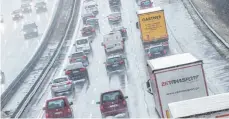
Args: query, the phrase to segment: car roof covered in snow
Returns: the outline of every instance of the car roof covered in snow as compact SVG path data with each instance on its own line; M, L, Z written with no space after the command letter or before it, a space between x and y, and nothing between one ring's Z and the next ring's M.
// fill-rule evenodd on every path
M164 69L176 66L178 66L186 64L194 63L198 62L202 62L203 61L199 60L191 54L189 53L184 53L182 54L178 54L164 57L156 58L157 59L148 60L147 63L151 68L153 71L156 70Z
M68 64L65 69L66 70L72 70L77 68L81 68L84 67L82 63L83 62L74 62L76 63Z
M207 113L210 112L219 111L227 109L229 109L229 93L224 93L222 94L215 95L199 98L198 98L187 100L176 102L175 102L168 104L169 106L170 111L173 118L186 117L194 115Z
M137 14L142 14L152 12L164 10L160 7L154 7L152 8L151 8L140 10L137 11Z

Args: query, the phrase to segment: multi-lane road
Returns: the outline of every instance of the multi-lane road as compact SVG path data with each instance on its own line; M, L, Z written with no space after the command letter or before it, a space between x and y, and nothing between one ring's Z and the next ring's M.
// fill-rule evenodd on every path
M42 35L47 27L50 20L52 16L53 6L56 0L47 0L47 5L48 11L45 13L40 14L36 14L34 6L31 14L25 15L24 19L18 22L13 22L11 14L13 10L19 9L21 4L21 0L1 0L1 12L4 18L4 23L0 25L1 29L1 69L5 74L5 78L6 78L4 86L5 89L12 82L30 60L36 51L40 44L42 39L41 40ZM25 40L23 36L22 29L23 23L27 22L28 21L35 21L38 26L38 28L39 36L36 38ZM1 94L4 90L2 87ZM33 4L35 4L35 0L33 2Z
M136 11L138 8L134 0L122 0L122 19L123 17L122 25L127 28L128 35L129 37L125 44L128 63L127 75L123 78L116 76L112 77L110 83L103 63L105 60L105 55L104 50L101 44L104 34L108 33L111 29L106 17L110 12L108 1L101 0L97 0L100 14L98 16L100 24L100 33L98 30L97 36L92 43L93 55L89 55L90 64L88 68L91 85L87 88L86 84L81 87L76 85L76 91L74 96L69 96L69 98L74 103L73 107L75 118L86 118L101 117L98 104L97 106L95 101L99 101L99 95L103 92L115 89L122 89L125 94L129 96L128 103L131 118L146 117L158 118L158 116L154 109L154 101L152 96L145 91L145 83L148 78L145 67L145 61L143 49L141 43L139 30L136 28L135 24L137 21ZM223 57L219 51L214 48L207 38L205 38L203 34L196 25L181 1L159 0L154 1L155 6L162 6L165 10L167 26L169 32L170 54L174 54L186 52L189 52L205 62L204 67L209 88L211 93L219 93L228 91L228 86L227 81L229 81L228 66L228 61ZM32 103L24 113L22 117L41 117L45 116L42 107L47 99L51 98L50 87L49 83L45 83L43 90L32 102ZM66 44L69 44L69 50L66 55L66 59L61 66L56 69L56 71L50 79L59 75L63 75L63 68L68 62L67 57L75 49L71 46L75 39L80 37L80 29L76 29L74 37ZM82 21L80 21L79 27L82 28ZM79 14L81 14L81 10Z

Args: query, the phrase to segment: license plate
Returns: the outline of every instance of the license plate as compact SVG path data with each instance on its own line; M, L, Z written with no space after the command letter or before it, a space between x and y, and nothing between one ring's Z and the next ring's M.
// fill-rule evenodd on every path
M73 73L78 73L80 71L73 71Z
M55 114L62 114L62 112L55 112Z
M116 104L114 105L109 106L111 107L111 108L119 106Z

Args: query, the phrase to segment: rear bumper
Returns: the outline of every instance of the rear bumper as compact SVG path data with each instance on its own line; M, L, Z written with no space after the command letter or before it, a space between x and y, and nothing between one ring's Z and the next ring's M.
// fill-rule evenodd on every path
M101 114L105 117L110 116L115 116L120 114L121 115L125 117L128 116L128 108L124 108L124 109L115 110L104 112Z
M67 92L71 92L72 90L72 86L71 86L64 88L60 89L56 88L58 89L52 89L52 92L56 93Z

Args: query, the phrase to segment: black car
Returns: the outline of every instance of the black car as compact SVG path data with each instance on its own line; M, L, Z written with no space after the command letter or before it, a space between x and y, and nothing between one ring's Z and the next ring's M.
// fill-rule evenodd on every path
M146 51L149 59L152 59L163 56L167 54L167 50L166 49L163 45L159 44L161 45L150 46Z
M87 55L82 51L76 51L78 52L73 52L75 53L71 54L71 56L69 56L69 62L71 63L82 62L83 64L83 66L88 66L89 65L89 61Z
M33 12L32 11L32 9L31 4L27 3L25 3L21 5L21 9L22 13L26 13L25 14Z
M110 7L113 6L117 5L121 5L121 0L109 0L109 3Z
M109 76L114 73L121 72L125 71L126 69L126 64L124 55L120 54L118 54L109 56L106 58L106 62L103 64L107 65L104 67L106 67L107 75Z
M94 14L90 12L89 13L85 13L82 17L83 21L83 24L86 24L87 19L91 18L95 18L96 17L95 14Z
M126 40L128 38L127 31L126 29L128 29L122 26L118 26L120 27L115 27L111 30L113 31L111 32L120 31L122 36L123 40Z
M85 82L87 79L89 82L89 77L88 72L86 66L85 68L81 62L75 62L77 63L70 64L66 66L65 71L65 76L66 74L69 78L71 80L76 83L79 82Z
M17 21L23 19L24 17L21 11L21 9L17 9L19 10L16 10L11 13L13 21Z
M47 11L46 2L42 1L39 2L38 1L35 5L36 11L36 13L40 13L45 12Z
M32 23L28 23L24 24L22 31L24 32L24 38L27 39L31 38L38 37L38 28L36 27L38 27L33 21Z
M87 25L83 27L81 31L82 36L85 37L92 37L96 35L96 31L94 27L90 25Z

